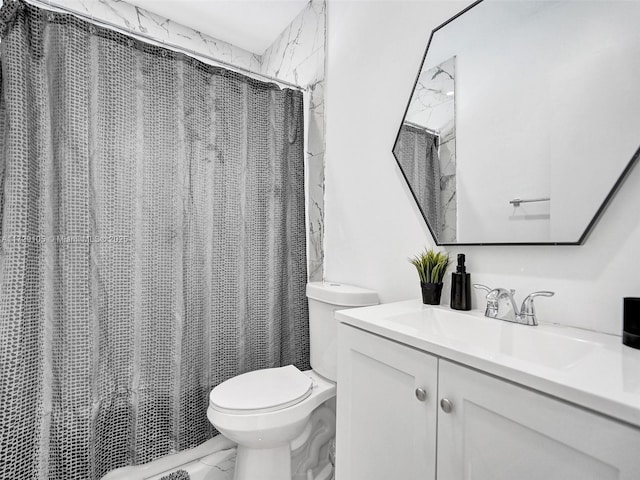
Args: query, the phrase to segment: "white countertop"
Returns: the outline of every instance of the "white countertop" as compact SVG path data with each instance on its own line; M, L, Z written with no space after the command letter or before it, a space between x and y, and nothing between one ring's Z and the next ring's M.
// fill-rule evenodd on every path
M483 311L459 312L445 307L423 305L419 299L373 306L336 311L336 318L341 322L511 381L595 411L636 426L640 428L640 351L623 345L620 337L568 327L546 324L527 326L484 317Z

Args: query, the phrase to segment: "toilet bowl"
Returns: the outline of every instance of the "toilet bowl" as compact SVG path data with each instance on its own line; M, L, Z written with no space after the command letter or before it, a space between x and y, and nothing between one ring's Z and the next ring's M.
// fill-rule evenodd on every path
M238 444L235 479L240 480L252 479L278 480L291 478L291 458L290 445L292 441L302 434L313 411L324 402L335 396L336 385L311 371L301 372L293 366L254 371L235 377L228 382L234 382L221 391L213 390L210 396L210 403L207 414L209 420L224 435ZM230 408L232 400L237 400L238 409ZM267 378L271 388L262 388L266 382Z
M313 370L301 371L292 365L249 372L230 379L215 387L210 393L207 417L220 433L238 444L234 480L291 480L291 442L300 436L310 422L311 414L320 406L336 395L337 334L337 323L334 317L335 310L377 304L378 300L375 292L357 287L327 282L312 282L307 285L307 296L309 300L310 346L310 362Z

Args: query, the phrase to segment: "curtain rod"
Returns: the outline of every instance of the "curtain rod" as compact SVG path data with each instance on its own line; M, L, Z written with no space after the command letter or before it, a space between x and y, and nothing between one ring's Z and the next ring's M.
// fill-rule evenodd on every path
M408 121L404 121L403 123L414 128L427 131L429 133L439 136L440 132L437 130L421 125Z
M135 37L166 48L198 58L202 58L234 71L246 74L257 79L262 79L301 91L306 91L307 89L301 86L278 78L254 71L244 67L232 64L209 55L168 42L161 39L157 39L150 35L128 29L111 22L97 18L92 15L64 6L55 3L50 0L23 0L37 7L73 15L94 24L128 35Z

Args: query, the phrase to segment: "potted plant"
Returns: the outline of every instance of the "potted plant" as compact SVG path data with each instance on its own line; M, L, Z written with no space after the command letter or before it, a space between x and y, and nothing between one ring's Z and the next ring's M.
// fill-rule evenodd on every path
M440 301L443 283L442 282L449 263L449 255L443 252L439 252L429 249L425 249L425 251L413 257L410 261L417 269L421 284L423 303L433 305L439 305Z

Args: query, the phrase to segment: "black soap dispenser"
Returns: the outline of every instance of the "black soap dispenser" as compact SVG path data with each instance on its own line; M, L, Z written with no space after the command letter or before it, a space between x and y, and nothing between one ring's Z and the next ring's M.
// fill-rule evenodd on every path
M466 273L465 260L465 254L458 254L457 259L457 265L456 272L452 272L451 291L451 298L450 305L452 309L461 310L471 310L471 285L470 274Z

